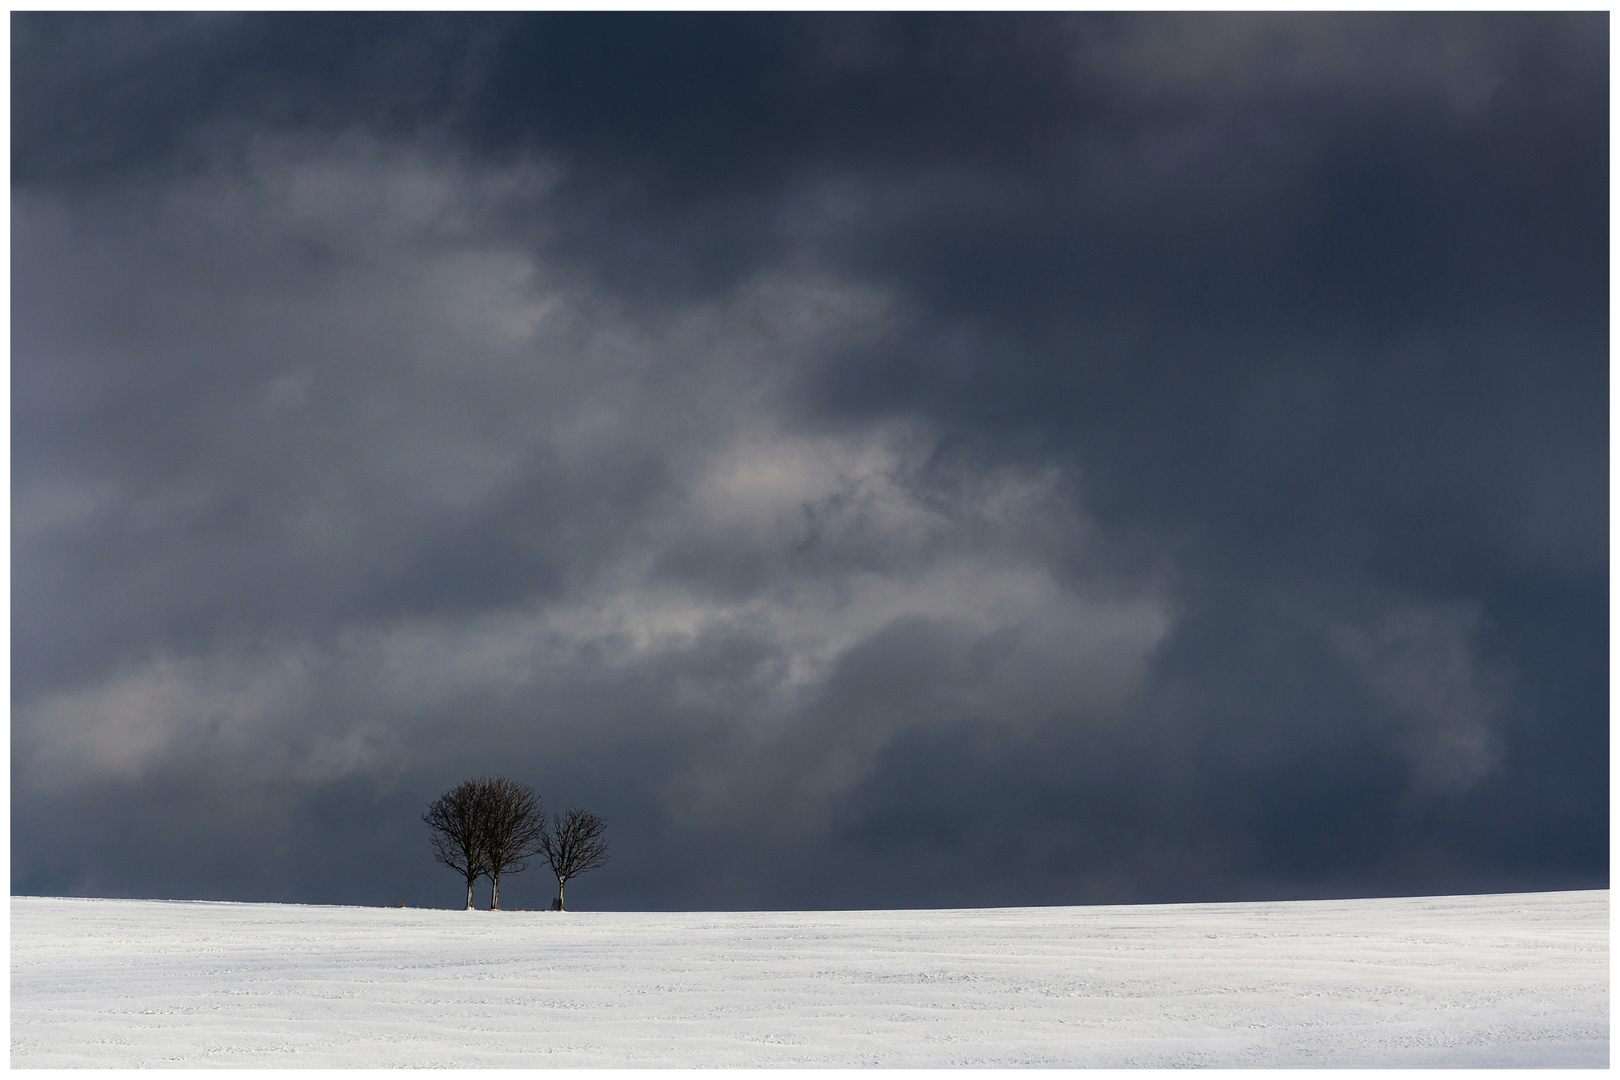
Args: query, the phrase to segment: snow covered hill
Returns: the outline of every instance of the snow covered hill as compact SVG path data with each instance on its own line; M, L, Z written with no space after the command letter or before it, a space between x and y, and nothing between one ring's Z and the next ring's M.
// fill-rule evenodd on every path
M11 899L11 1066L1025 1066L1606 1066L1609 1059L1609 896L1601 892L1208 905L786 913L507 913L18 897Z

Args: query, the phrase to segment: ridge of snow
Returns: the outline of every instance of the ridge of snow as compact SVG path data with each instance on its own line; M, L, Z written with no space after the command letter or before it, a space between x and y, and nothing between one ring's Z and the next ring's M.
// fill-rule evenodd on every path
M11 901L11 1067L288 1066L292 1067L873 1066L877 1067L1607 1066L1609 1029L1608 890L1576 892L1251 903L833 912L484 912L217 902L13 897Z

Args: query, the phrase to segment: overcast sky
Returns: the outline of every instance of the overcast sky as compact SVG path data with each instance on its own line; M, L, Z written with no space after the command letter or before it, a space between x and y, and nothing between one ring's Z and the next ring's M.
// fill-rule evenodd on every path
M1025 905L1606 887L1608 879L1608 15L1515 15L12 15L12 892L455 906L464 885L431 861L421 809L464 777L498 771L607 818L614 859L568 888L583 909ZM541 865L502 883L507 906L543 907L556 882Z

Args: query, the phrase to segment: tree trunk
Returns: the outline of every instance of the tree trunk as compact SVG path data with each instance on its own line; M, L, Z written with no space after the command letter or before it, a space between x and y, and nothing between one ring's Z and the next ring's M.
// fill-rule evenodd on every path
M499 886L499 874L493 876L492 881L492 900L490 910L499 910L498 900Z
M564 897L564 882L559 879L559 891L558 906L559 910L565 910L563 899Z
M471 911L474 907L474 887L475 879L469 878L467 882L467 896L466 909Z

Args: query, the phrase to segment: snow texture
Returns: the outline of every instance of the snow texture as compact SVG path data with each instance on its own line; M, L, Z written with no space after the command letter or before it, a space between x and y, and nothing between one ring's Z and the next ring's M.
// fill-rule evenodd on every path
M1583 892L1337 901L959 910L704 913L484 912L221 903L14 897L11 902L11 1066L1036 1066L1608 1066L1609 1054L1608 892Z

